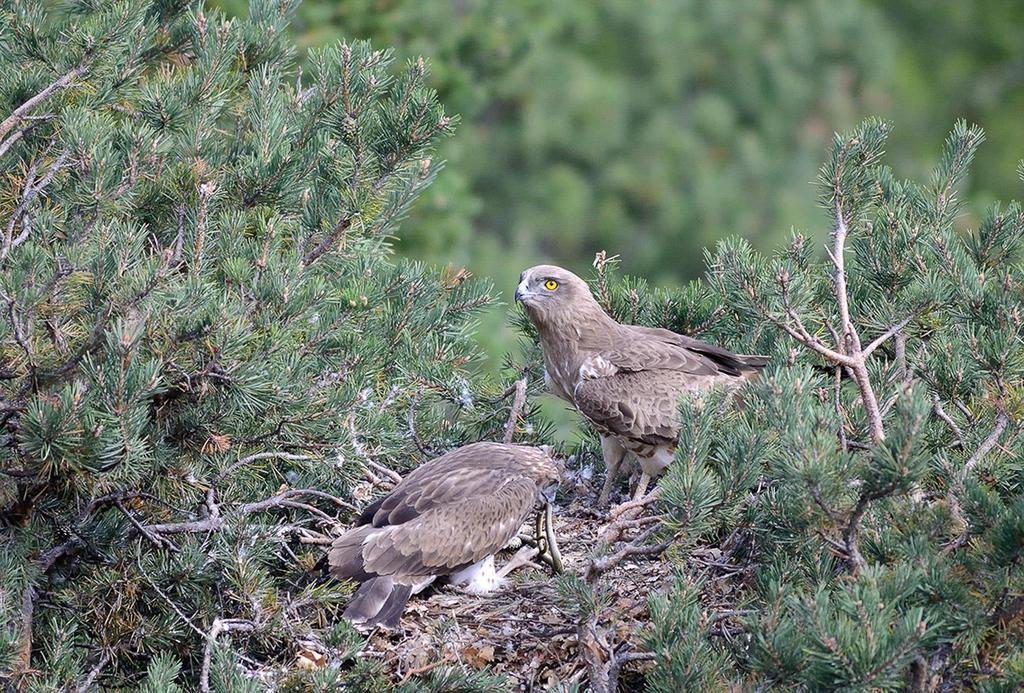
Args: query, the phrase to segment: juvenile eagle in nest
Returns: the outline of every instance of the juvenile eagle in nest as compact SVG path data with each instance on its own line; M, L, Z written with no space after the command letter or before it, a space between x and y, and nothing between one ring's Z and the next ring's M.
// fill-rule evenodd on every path
M474 593L490 592L500 586L509 567L496 573L493 555L508 545L529 515L549 499L559 479L559 468L543 448L484 442L464 446L427 462L409 473L389 494L365 508L354 527L334 541L327 555L330 574L339 579L349 579L361 583L343 615L364 628L379 625L395 630L408 599L442 576Z
M599 430L607 474L598 502L605 506L626 452L633 452L643 470L634 498L644 495L651 478L661 473L674 458L680 429L678 406L681 395L720 386L729 387L755 376L767 362L767 357L738 355L716 346L664 329L622 324L610 317L595 300L587 284L575 274L558 266L540 265L523 271L514 297L523 304L540 337L545 369L545 381L550 391L569 402Z

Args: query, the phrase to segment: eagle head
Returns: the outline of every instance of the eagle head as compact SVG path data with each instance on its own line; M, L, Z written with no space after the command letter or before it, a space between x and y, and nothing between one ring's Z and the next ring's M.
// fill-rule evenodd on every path
M555 309L563 309L582 301L593 300L590 290L585 281L570 271L554 265L538 265L525 270L520 274L520 280L515 293L515 298L531 311L546 312Z

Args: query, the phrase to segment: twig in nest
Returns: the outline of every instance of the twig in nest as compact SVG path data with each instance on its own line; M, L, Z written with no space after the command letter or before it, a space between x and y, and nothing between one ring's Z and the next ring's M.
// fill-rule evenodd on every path
M661 492L660 488L656 488L641 498L623 503L611 509L609 513L609 518L614 520L621 516L627 511L647 506L652 502L660 498Z
M666 541L655 544L645 544L660 527L656 525L647 529L635 539L614 553L592 560L585 573L584 578L588 583L592 583L597 577L613 568L626 558L631 556L650 555L658 555L671 545L671 541Z
M599 530L599 535L603 541L609 544L618 541L624 529L634 526L634 520L642 509L660 498L661 494L660 488L656 488L641 498L624 503L611 509L609 516L611 521Z
M224 480L234 472L255 461L266 459L281 459L291 461L307 461L314 458L306 455L288 453L281 451L269 451L267 452L256 453L240 459L224 470L214 478L213 483L218 484Z
M402 479L401 475L389 468L373 460L368 460L369 466L388 477L392 481L396 484L400 483Z
M419 667L409 669L400 681L398 682L397 687L401 687L406 683L414 676L428 672L440 666L451 663L450 655L445 655L441 660Z
M277 507L301 507L321 518L334 523L335 519L320 510L304 503L299 503L295 499L304 496L310 496L328 501L349 511L358 513L358 508L351 504L325 492L313 489L288 489L276 495L258 502L244 504L239 507L239 511L244 515Z
M389 480L383 479L376 474L365 464L359 463L363 473L372 486L379 488L387 492L393 490L395 484Z

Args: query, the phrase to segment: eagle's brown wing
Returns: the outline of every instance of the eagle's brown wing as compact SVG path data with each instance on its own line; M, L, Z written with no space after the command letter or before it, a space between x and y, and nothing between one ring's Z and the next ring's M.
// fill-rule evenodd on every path
M768 363L769 357L757 355L744 355L736 354L722 347L665 329L639 326L628 326L634 333L650 339L677 346L698 354L713 362L720 372L739 377L751 371L758 370Z
M534 508L537 500L537 485L525 475L506 479L497 485L479 489L479 493L429 510L404 524L384 528L370 535L362 545L363 569L369 574L392 575L397 578L449 574L471 565L495 553L507 545Z
M388 494L367 507L362 513L356 524L372 524L375 528L405 523L432 509L464 499L468 490L494 488L497 483L508 476L520 473L523 462L547 464L547 456L538 448L482 442L464 446L423 464L411 472Z
M675 344L641 336L636 339L623 342L601 352L596 358L602 359L615 366L618 371L636 372L654 370L666 370L677 371L695 376L717 376L723 372L719 364L707 356Z
M679 370L645 370L641 371L623 371L607 377L580 380L575 391L575 402L578 410L604 432L632 442L653 446L675 445L679 429L678 404L681 394L692 386L693 376Z
M574 390L574 400L579 411L604 431L632 443L653 446L674 445L679 432L678 403L684 392L694 392L736 380L754 370L741 362L740 358L723 349L663 329L626 326L616 343L585 360L580 369L580 377Z

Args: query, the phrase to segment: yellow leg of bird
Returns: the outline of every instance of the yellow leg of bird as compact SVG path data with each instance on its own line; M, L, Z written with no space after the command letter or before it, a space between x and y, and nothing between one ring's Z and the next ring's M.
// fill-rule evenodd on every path
M540 568L531 560L539 554L537 547L523 546L513 556L506 565L496 572L499 579L504 579L509 573L521 567L530 566Z

